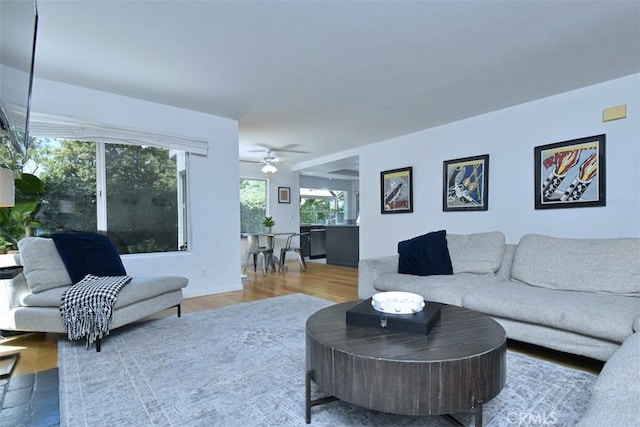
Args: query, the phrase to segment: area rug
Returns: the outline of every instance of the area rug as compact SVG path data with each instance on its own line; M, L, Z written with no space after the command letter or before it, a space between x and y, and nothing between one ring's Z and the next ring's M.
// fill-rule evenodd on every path
M63 336L59 342L60 414L61 426L148 426L304 426L305 323L310 314L332 303L300 293L184 315L181 319L174 316L140 323L117 329L105 339L100 353L85 348L84 342L70 342ZM596 376L513 352L507 352L507 383L501 393L484 407L485 426L540 425L544 424L573 425L586 409ZM379 413L337 401L312 408L312 426L450 426L449 422L440 417L410 417ZM473 425L472 413L455 414L466 425ZM314 398L323 396L313 385Z

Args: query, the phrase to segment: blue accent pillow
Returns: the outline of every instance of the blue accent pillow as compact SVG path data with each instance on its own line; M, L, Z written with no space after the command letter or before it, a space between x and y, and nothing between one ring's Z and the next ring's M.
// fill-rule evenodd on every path
M423 235L407 240L398 243L398 250L399 258L398 273L423 276L434 275L453 275L452 265L448 249L445 230L441 230Z
M71 233L56 233L51 236L66 268L73 284L77 283L83 279L88 273L97 276L122 276L127 274L120 257L115 247L109 237L101 234L81 232L73 232Z

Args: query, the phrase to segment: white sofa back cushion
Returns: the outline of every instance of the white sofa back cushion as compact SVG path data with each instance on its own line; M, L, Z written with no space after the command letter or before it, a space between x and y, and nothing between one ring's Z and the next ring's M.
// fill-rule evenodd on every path
M561 290L571 290L609 293L632 296L640 296L640 238L585 239L561 238L533 234L529 234L522 237L516 250L512 270L512 279L535 286Z
M494 232L476 233L463 235L447 233L446 238L454 274L463 273L485 274L494 275L501 265L505 249L505 236L502 232L496 231Z
M52 239L36 237L28 237L18 241L18 246L24 275L28 286L31 292L35 293L59 287L71 285L72 281L60 256Z

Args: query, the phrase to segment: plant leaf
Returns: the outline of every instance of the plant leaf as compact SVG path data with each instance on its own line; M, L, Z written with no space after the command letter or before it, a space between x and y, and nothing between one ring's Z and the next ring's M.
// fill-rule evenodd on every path
M20 191L26 193L42 193L45 189L45 184L39 178L32 174L27 173L17 174L15 181L15 187Z

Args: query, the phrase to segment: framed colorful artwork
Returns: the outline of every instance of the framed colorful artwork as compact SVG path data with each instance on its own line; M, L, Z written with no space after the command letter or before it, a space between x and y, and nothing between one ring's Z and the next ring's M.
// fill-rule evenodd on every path
M384 171L380 173L381 197L381 214L405 213L409 213L413 212L413 195L412 172L412 166L398 169Z
M443 211L484 211L488 210L488 188L489 154L443 161Z
M606 134L571 140L540 146L534 148L535 209L573 208L580 207L606 206L605 169L605 152Z

